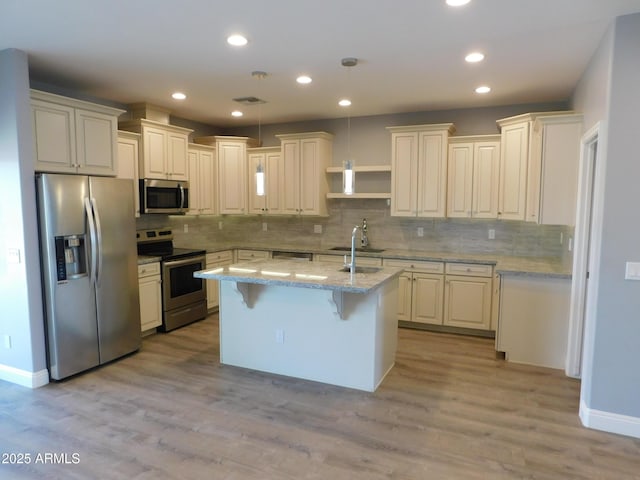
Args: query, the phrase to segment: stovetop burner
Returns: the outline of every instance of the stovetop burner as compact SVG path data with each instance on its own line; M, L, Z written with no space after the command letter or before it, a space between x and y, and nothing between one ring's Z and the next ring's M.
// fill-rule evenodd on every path
M180 259L195 256L205 255L207 251L199 249L177 248L173 248L173 237L171 229L163 228L165 229L142 230L137 232L137 249L139 255L154 256L160 257L163 261Z

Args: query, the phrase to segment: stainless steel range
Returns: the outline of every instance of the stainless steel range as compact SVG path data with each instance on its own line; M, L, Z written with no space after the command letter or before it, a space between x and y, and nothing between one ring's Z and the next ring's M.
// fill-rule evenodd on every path
M162 229L142 230L137 231L137 241L138 255L156 256L161 258L162 299L163 309L163 322L160 331L167 332L201 319L205 318L207 314L206 293L205 281L193 277L193 272L205 269L206 261L206 252L202 250L197 250L173 247L173 235L171 230L167 228Z

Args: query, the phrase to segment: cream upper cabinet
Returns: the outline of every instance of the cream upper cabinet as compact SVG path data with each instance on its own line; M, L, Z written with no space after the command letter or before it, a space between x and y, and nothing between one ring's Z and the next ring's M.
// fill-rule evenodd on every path
M312 215L319 215L324 216L328 214L326 202L326 197L329 190L329 183L326 172L332 161L332 147L333 135L323 132L306 132L308 133L275 135L281 140L281 150L283 173L282 213L289 214Z
M477 136L453 137L449 138L447 205L447 217L497 218L498 203L499 170L500 148L500 136L494 135L483 135Z
M117 177L132 180L133 184L133 198L136 218L140 216L139 178L139 135L131 132L118 131L118 144L117 157L118 159Z
M509 220L525 220L527 172L529 147L529 134L530 126L529 122L518 122L511 124L501 124L501 143L498 218Z
M120 129L141 134L140 178L166 179L177 180L188 180L188 165L187 154L188 138L192 130L145 119L136 119L119 123Z
M216 136L216 149L218 165L219 214L246 214L248 210L247 205L247 188L248 184L247 173L247 145L248 137L236 137Z
M564 115L538 116L532 125L526 212L526 220L542 224L557 225L575 225L580 147L582 131L582 114L569 113Z
M391 216L444 217L446 212L447 160L448 138L455 130L453 124L437 124L433 125L422 125L391 127L386 128L392 133L391 186Z
M115 176L117 172L117 119L124 111L122 110L38 91L31 90L31 106L35 153L35 170L47 172Z
M217 210L216 152L214 147L207 146L203 145L189 144L188 151L188 157L189 185L190 189L189 208L186 215L211 215L216 214Z
M282 198L285 190L284 181L284 161L282 157L280 147L248 148L249 212L255 214L279 214L284 213L282 206L283 202ZM264 195L257 195L256 171L260 167L264 174Z

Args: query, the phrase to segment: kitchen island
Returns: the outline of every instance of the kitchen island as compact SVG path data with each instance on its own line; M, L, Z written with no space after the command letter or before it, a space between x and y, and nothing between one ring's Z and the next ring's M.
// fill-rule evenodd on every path
M193 275L199 278L220 280L220 363L374 392L394 364L397 342L397 279L402 270L395 268L372 268L362 273L343 272L337 264L288 260L256 260L197 272Z

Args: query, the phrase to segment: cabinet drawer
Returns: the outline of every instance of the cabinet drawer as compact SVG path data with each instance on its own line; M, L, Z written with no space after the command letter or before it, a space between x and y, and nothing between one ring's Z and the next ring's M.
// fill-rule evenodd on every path
M345 256L343 255L319 254L314 256L314 261L333 263L343 265ZM382 262L380 258L370 257L364 257L356 255L356 265L363 266L381 266ZM348 264L351 260L350 254L346 256Z
M210 265L221 264L227 264L233 262L233 250L228 250L212 253L206 254L206 264L208 268Z
M446 263L446 274L459 275L470 276L487 277L491 277L493 274L493 266L491 265L476 264L460 263Z
M160 262L150 263L146 264L138 265L138 278L146 277L154 275L160 275Z
M237 249L237 260L242 261L258 259L266 259L270 258L270 252L268 251L255 250L251 250Z
M404 268L407 270L423 272L440 274L444 273L444 262L439 262L416 260L383 259L383 265L386 266L399 267Z

